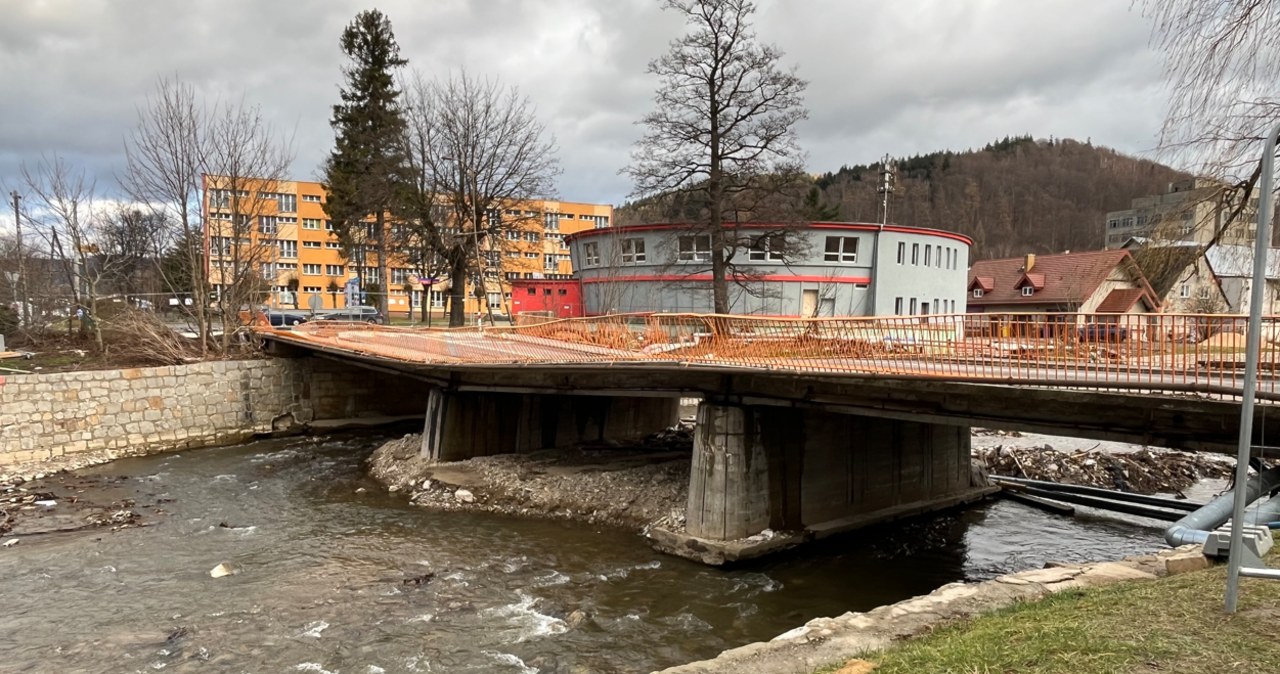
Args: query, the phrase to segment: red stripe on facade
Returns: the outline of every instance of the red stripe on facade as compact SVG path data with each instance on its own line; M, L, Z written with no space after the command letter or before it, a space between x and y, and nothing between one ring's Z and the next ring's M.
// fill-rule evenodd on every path
M615 282L692 282L711 281L714 277L710 274L695 274L691 275L642 275L584 278L580 281L585 284ZM870 277L840 277L788 275L767 275L761 277L749 279L743 279L744 282L758 281L771 282L798 282L854 284L870 284Z

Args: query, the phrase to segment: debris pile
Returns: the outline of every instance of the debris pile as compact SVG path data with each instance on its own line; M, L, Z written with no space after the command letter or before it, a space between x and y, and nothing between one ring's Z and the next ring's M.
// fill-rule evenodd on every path
M984 461L992 475L1016 477L1103 488L1141 494L1171 493L1177 494L1204 478L1230 478L1232 465L1220 459L1177 451L1145 449L1122 453L1102 452L1095 449L1071 452L1058 451L1047 445L1028 447L1001 446L974 450L974 455Z

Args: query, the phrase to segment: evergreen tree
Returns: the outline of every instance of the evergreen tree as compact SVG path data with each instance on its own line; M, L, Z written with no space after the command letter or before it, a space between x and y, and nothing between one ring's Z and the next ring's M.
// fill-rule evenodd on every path
M387 281L386 256L386 214L394 208L406 176L406 161L402 147L405 122L393 71L408 63L401 56L388 18L376 9L361 12L345 29L340 40L341 49L351 62L342 70L346 81L340 92L341 102L333 107L331 125L335 132L335 146L325 166L325 181L327 185L327 210L346 257L354 263L362 280L371 241L377 250L378 281L375 285L385 288ZM377 293L378 307L387 316L386 294ZM364 221L373 218L372 225Z

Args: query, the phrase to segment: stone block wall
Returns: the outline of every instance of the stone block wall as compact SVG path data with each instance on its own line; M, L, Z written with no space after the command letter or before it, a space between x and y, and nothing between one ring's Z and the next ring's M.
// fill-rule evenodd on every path
M404 410L421 412L425 397L415 401L417 391L410 380L311 358L222 361L163 367L0 376L0 465L38 461L78 453L104 451L120 456L237 442L259 434L288 429L314 420L402 414Z

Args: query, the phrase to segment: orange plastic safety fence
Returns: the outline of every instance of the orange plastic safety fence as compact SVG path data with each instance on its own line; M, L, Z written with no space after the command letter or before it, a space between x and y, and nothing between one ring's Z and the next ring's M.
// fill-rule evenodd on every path
M1075 388L1207 393L1231 398L1242 388L1246 321L1242 316L1176 314L990 313L949 315L791 319L699 314L629 314L538 322L508 327L431 329L325 322L308 323L291 331L271 330L280 338L389 359L420 363L543 365L664 362L670 364L731 367L802 373L856 373ZM1260 399L1276 398L1274 382L1280 342L1280 318L1263 319Z

